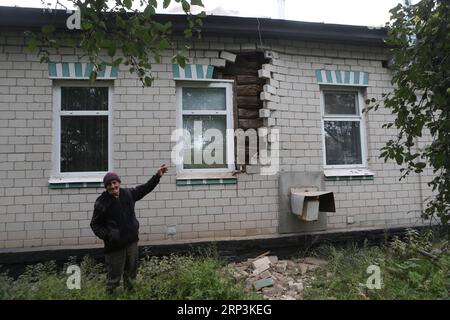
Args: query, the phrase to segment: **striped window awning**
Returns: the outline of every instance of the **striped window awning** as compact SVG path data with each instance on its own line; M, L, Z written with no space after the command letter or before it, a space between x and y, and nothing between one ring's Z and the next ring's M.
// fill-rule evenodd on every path
M369 72L353 71L340 71L320 70L316 70L316 77L318 84L334 85L363 86L368 86L369 76Z
M172 68L173 70L173 75L174 79L178 80L183 79L191 79L195 80L200 79L212 79L213 75L214 67L211 65L204 65L198 64L192 65L187 63L184 68L177 64L173 64Z
M91 73L93 69L94 65L90 63L53 63L51 62L48 64L49 78L54 79L89 79ZM116 66L100 65L100 70L97 75L97 80L105 80L116 79L118 71Z

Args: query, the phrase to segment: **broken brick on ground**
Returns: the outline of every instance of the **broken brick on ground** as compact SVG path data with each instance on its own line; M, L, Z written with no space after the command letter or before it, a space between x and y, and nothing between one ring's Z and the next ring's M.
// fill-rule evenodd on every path
M277 256L268 256L268 251L266 253L256 258L241 262L228 264L228 267L235 279L240 280L244 280L246 292L257 292L261 293L264 299L273 300L299 300L303 299L304 282L313 274L312 272L327 264L327 261L313 257L309 257L296 259L287 259L279 260Z

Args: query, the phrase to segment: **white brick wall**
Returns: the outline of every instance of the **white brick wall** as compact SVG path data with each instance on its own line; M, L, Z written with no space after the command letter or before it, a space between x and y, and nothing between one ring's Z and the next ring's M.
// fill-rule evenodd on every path
M28 53L15 32L3 32L0 39L0 133L0 248L71 245L101 243L93 234L89 226L94 200L103 189L48 189L48 181L51 171L52 133L52 81L48 79L47 66L40 64L35 56ZM265 41L277 55L262 70L272 77L268 82L271 102L267 102L275 127L280 129L280 170L322 171L322 133L320 127L319 90L315 77L314 69L363 70L370 73L367 96L381 99L381 94L390 90L390 76L388 70L381 67L381 61L387 57L382 49L281 40ZM176 225L178 231L173 239L185 239L235 237L276 234L278 223L278 177L238 174L238 185L175 186L175 168L171 164L169 173L162 180L157 189L137 204L136 211L141 224L141 241L167 240L167 226ZM175 83L172 79L170 57L175 53L167 49L161 64L154 64L152 70L156 80L151 88L142 88L140 83L122 67L114 84L114 141L113 150L114 166L126 187L142 183L155 172L160 163L170 163L170 134L175 127ZM395 134L394 129L382 129L381 125L391 119L389 111L382 109L376 113L369 114L366 118L369 166L375 173L374 181L352 181L326 182L326 188L335 192L337 212L328 215L328 230L362 227L381 227L416 223L422 201L429 193L426 189L427 176L422 176L422 193L416 175L398 183L398 166L378 158L379 150L387 139ZM256 50L257 44L245 39L211 38L190 44L193 49L188 54L192 63L218 64L220 51ZM55 60L76 61L76 57L67 49L64 55L54 55ZM354 224L346 225L347 216L354 216Z

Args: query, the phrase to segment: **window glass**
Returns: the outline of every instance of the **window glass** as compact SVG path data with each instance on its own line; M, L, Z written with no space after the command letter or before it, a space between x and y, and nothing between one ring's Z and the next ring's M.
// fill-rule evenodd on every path
M329 165L339 165L362 164L362 162L360 128L360 121L328 121L324 121L325 138L326 164Z
M108 87L61 87L61 109L62 111L99 110L108 110Z
M198 169L221 168L227 168L227 164L226 162L227 156L226 152L227 148L226 137L226 115L183 115L183 128L189 132L191 137L191 143L185 150L183 167L186 169ZM203 155L211 155L210 159L206 159ZM201 162L194 160L196 159L201 159Z
M108 171L108 116L61 116L61 172L77 172L104 171Z
M325 110L325 114L348 115L357 115L359 114L357 102L357 94L350 92L351 93L345 92L325 92L324 94Z
M194 88L184 87L182 90L182 102L183 110L226 110L226 88Z

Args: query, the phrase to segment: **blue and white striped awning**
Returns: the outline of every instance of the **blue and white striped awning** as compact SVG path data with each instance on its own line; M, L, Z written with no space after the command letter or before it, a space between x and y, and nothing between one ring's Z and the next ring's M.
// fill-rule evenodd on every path
M51 62L48 64L49 78L54 79L89 79L91 73L93 69L94 65L90 63L53 63ZM102 80L117 79L117 66L100 65L100 70L97 75L97 80Z
M175 79L212 79L214 67L211 65L206 65L196 64L194 65L186 64L184 68L183 68L177 64L173 64L172 67L174 80Z
M351 71L340 71L320 70L316 70L316 77L318 84L335 85L339 85L362 86L368 86L369 76L369 72Z

